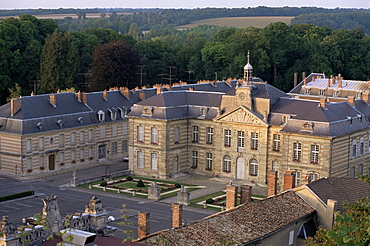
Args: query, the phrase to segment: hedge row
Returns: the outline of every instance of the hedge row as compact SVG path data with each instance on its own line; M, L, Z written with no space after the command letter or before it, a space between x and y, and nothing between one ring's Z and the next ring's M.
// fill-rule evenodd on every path
M1 197L0 198L0 202L11 200L24 197L30 196L34 195L34 191L27 191L23 192L14 194Z

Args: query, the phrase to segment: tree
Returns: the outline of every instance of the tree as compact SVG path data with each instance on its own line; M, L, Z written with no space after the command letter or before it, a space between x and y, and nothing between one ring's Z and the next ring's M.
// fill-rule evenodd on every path
M136 66L140 64L140 58L138 53L135 48L122 41L113 41L109 43L96 46L93 55L93 60L91 64L92 77L91 78L90 91L107 89L110 87L116 87L127 86L134 89L138 84L138 80L135 80Z
M55 30L52 34L47 36L42 52L41 59L40 70L41 78L39 86L39 93L48 93L57 91L59 89L63 89L75 86L75 84L79 70L79 60L77 51L72 42L69 32L63 32Z

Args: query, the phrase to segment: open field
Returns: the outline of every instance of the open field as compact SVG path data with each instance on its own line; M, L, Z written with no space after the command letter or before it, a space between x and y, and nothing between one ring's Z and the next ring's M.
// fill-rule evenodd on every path
M220 18L216 18L206 19L195 21L190 24L178 26L176 26L176 29L187 29L206 24L207 25L213 25L233 27L240 28L245 28L249 26L260 28L266 27L268 24L276 22L283 22L287 24L290 24L291 19L295 18L294 17L278 16L274 16L272 17L236 17Z
M63 19L66 17L73 17L71 18L76 19L78 18L77 14L48 14L44 15L33 15L39 19ZM86 16L86 18L100 18L101 13L87 13ZM0 16L0 19L3 19L11 17L17 18L20 16ZM116 13L119 15L128 15L132 13L130 13ZM107 17L111 14L107 13Z

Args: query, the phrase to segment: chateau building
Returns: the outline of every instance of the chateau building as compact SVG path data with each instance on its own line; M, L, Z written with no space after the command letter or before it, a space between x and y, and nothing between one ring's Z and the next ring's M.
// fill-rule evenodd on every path
M199 82L195 84L182 83L171 86L156 85L152 88L129 90L125 88L115 88L109 91L89 93L58 93L47 95L35 95L12 99L11 102L0 107L0 172L18 177L67 168L76 165L88 165L97 161L129 157L130 168L134 175L141 175L158 178L172 177L180 173L199 173L234 179L242 179L262 184L266 183L268 170L278 171L278 190L282 189L282 181L286 170L295 173L295 184L300 185L324 177L352 177L367 170L367 158L370 152L369 107L369 82L345 80L340 76L327 79L324 74L314 73L305 78L288 94L252 76L253 68L249 62L244 67L244 80L231 80L216 82Z

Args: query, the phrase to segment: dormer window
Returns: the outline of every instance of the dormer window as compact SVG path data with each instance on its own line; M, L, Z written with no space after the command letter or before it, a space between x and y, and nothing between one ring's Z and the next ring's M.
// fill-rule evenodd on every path
M112 121L116 120L117 116L117 112L113 107L112 111L111 109L108 109L110 113L110 116Z
M62 121L61 119L57 121L57 125L59 126L63 126L63 119Z
M99 110L98 113L98 120L101 122L105 121L105 113L101 110Z
M143 115L151 116L152 114L152 109L153 111L152 107L148 106L144 107L143 111Z
M205 117L207 112L207 108L203 107L200 109L200 115L204 117Z
M78 120L78 122L82 124L83 122L83 117L79 117Z
M306 88L305 90L305 94L309 95L311 90L311 88Z
M289 121L287 120L291 117L287 115L283 115L282 118L282 125L284 125Z
M125 117L127 114L127 110L124 106L121 110L121 108L119 109L121 114L121 118L125 118Z
M340 91L337 90L333 91L333 97L338 97L339 92Z
M358 93L357 91L356 97L359 99L363 98L362 97L362 93L360 90Z
M357 116L359 120L359 122L362 122L362 115L358 114L357 115Z
M311 122L304 122L302 125L302 126L301 130L310 131L314 130L313 129L313 126Z
M352 117L348 116L347 117L348 121L351 126L352 124Z
M37 125L37 126L39 129L43 129L43 123L42 122L38 122Z
M324 96L325 94L325 90L321 89L323 90L319 90L319 96Z

